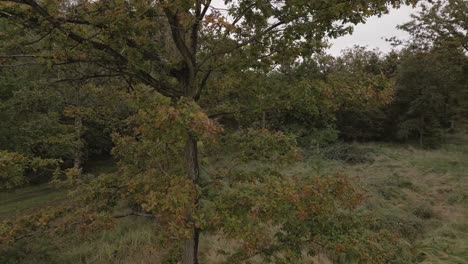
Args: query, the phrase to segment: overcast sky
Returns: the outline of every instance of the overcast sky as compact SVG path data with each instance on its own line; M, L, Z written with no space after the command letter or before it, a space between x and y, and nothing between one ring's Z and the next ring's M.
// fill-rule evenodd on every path
M407 38L408 34L406 32L396 29L397 25L407 22L411 19L410 15L416 11L411 7L403 6L399 9L392 9L389 14L384 15L380 17L372 17L367 20L366 24L361 24L356 26L352 35L347 35L331 41L333 45L328 51L331 55L339 55L341 50L355 45L366 46L372 49L377 48L383 52L388 52L392 49L391 45L384 39L395 36L401 39Z

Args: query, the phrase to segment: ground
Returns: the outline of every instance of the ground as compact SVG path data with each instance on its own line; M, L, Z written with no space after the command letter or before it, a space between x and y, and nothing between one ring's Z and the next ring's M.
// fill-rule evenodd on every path
M304 161L291 166L287 172L291 174L301 174L308 173L319 174L342 173L354 178L358 184L368 190L365 209L373 212L384 220L387 228L399 231L411 246L414 261L420 263L468 263L468 135L457 135L449 138L441 148L436 150L422 150L412 146L377 143L357 144L358 148L365 149L370 160L356 164L328 159L312 154ZM68 235L52 242L46 238L38 237L32 242L22 242L0 255L0 263L159 263L157 227L147 219L126 218L120 220L114 229L86 236L78 235ZM48 184L21 189L7 193L0 193L0 220L13 217L65 198L67 193L51 188ZM202 241L202 263L216 263L221 259L215 254L216 243L213 239L204 237ZM328 263L326 257L308 258L307 262ZM94 170L102 170L102 163Z

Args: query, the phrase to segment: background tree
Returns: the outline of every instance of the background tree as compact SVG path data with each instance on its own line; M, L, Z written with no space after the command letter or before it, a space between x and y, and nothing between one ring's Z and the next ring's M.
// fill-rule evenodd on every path
M439 46L453 46L464 49L465 54L468 50L468 38L466 33L468 29L466 14L468 10L468 4L462 0L438 0L431 3L421 3L421 10L418 14L412 15L412 21L399 26L399 28L410 33L411 37L410 43L415 47L422 49L428 49Z
M376 140L386 138L385 130L388 112L388 107L392 101L394 92L393 85L393 65L389 60L392 55L384 56L377 51L369 51L362 47L355 47L352 49L346 50L335 60L331 62L327 76L327 83L333 96L333 101L336 105L336 125L341 137L346 140Z
M406 48L399 54L402 61L398 71L396 100L394 108L398 117L392 119L400 121L395 127L400 127L397 132L400 137L408 138L417 131L420 145L433 146L438 144L444 137L446 131L454 131L456 127L462 124L466 118L467 101L466 92L468 87L466 45L467 41L466 34L466 11L468 7L466 1L436 1L432 6L422 5L422 11L413 16L413 20L399 27L408 32L411 37L406 44ZM423 141L426 136L427 142Z

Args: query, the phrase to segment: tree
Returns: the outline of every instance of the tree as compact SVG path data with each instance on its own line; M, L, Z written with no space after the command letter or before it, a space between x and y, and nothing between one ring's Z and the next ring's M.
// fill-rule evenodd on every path
M418 14L412 15L412 21L399 26L399 28L408 32L411 34L410 44L421 49L428 49L439 46L454 46L462 48L466 53L468 50L468 37L466 33L468 29L468 25L466 19L466 14L468 11L468 2L461 0L437 0L430 4L421 4L421 10Z
M22 71L16 72L8 71L4 70L0 79L0 87L3 96L0 99L0 117L2 120L2 126L0 129L0 143L3 150L14 151L22 153L25 155L46 158L66 159L72 157L73 145L72 127L61 120L62 112L65 106L64 99L58 91L53 89L42 89L30 81L38 70L30 69L23 69Z
M377 51L371 51L367 50L363 47L355 47L351 49L346 50L334 61L330 63L327 80L336 108L336 124L342 138L349 140L370 140L381 139L385 137L385 125L387 118L387 112L386 110L392 101L394 92L392 76L393 74L392 63L388 63L388 58L392 55L384 56Z
M386 13L390 5L399 6L402 1L284 1L280 2L264 1L225 1L226 9L212 8L210 0L175 1L69 1L0 0L0 16L16 27L25 29L37 38L35 42L37 49L16 49L21 52L26 50L33 53L10 54L7 61L21 57L33 58L35 62L43 60L52 65L67 64L90 64L93 72L75 74L70 78L79 79L114 77L126 81L131 86L142 83L172 100L175 105L183 108L197 109L193 102L198 101L212 74L223 67L225 61L236 61L246 70L254 63L274 64L285 57L294 58L305 56L320 48L325 37L335 37L351 30L350 24L364 22L366 17ZM200 173L197 138L190 127L179 128L172 135L183 142L171 146L185 149L183 154L185 167L177 173L185 173L188 180L179 180L178 186L185 186L180 192L187 194L190 204L182 217L184 225L188 225L190 231L185 234L186 238L182 263L197 263L199 229L194 218L200 205L200 197L191 193L199 188ZM189 119L180 124L193 125L190 120L213 126L200 114L196 114L200 120ZM178 150L171 154L182 155ZM182 130L185 136L179 137Z
M411 49L403 52L402 61L399 68L396 81L396 91L394 105L394 114L398 117L397 134L400 139L405 139L418 138L420 146L433 147L439 144L443 139L444 131L454 129L463 108L462 99L464 88L466 88L466 79L463 70L463 66L466 60L465 55L458 50L448 49L440 50L438 49L427 52Z
M295 134L300 142L308 145L312 131L328 128L334 116L333 103L327 93L327 88L323 80L323 75L320 71L316 56L300 62L293 62L287 61L274 67L259 68L242 71L231 70L220 76L214 75L199 103L212 116L216 118L227 128L236 129L240 127L260 128L281 131Z
M466 89L468 84L467 74L467 34L466 13L468 9L466 1L450 0L446 1L436 1L431 5L422 5L422 9L417 15L413 15L411 21L398 27L408 32L411 37L405 44L405 48L400 53L401 61L397 75L397 88L393 114L399 117L393 119L400 121L394 126L399 128L396 135L406 139L417 136L420 145L433 147L442 141L447 130L453 132L462 123L466 116L466 109L468 109ZM403 44L400 40L397 44Z
M124 126L122 122L135 112L130 105L130 97L119 89L106 90L110 84L104 87L95 82L79 83L69 83L66 87L59 83L50 83L46 85L44 79L34 79L41 71L37 65L31 67L23 67L3 70L0 80L0 87L3 96L0 100L1 117L3 126L0 130L0 147L5 150L19 152L30 157L62 159L65 163L65 168L69 161L74 159L78 168L82 166L88 154L109 154L112 147L111 133L121 131ZM42 70L42 74L51 77L51 75Z

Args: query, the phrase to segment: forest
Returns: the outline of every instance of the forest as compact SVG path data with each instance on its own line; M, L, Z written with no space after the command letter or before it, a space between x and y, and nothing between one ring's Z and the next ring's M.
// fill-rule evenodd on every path
M468 2L464 0L405 1L385 0L221 0L0 0L0 263L162 263L166 264L231 263L404 263L468 263ZM388 38L394 48L390 53L355 45L335 57L326 52L333 39L351 33L356 25L406 5L417 8L410 21L397 27L409 35L408 39Z

